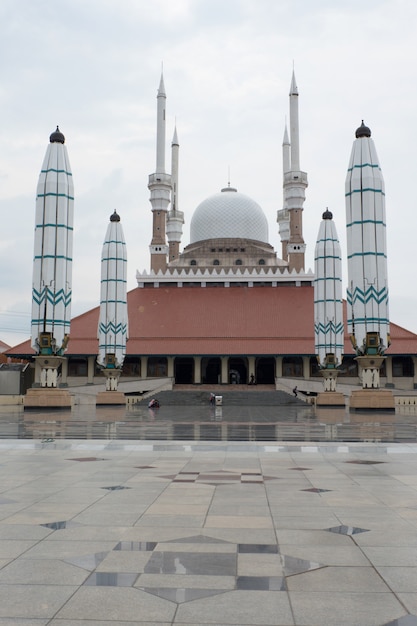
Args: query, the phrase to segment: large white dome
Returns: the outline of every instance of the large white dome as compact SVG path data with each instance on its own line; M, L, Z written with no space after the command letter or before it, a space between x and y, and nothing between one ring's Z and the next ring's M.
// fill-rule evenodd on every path
M231 187L226 187L220 192L211 196L199 204L192 217L190 227L190 243L211 239L228 238L237 238L250 239L268 243L268 223L262 209L255 201Z

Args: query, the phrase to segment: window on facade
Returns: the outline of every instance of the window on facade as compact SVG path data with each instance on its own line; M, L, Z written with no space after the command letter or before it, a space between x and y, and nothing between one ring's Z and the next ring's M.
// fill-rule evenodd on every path
M296 356L287 356L283 358L282 371L284 377L303 377L303 362L302 357Z
M392 373L394 377L414 377L414 368L413 361L411 357L403 356L405 357L392 357Z
M311 377L320 376L320 370L317 359L316 357L311 357L310 360L310 375Z
M147 367L147 377L167 377L167 357L149 357Z
M88 372L88 364L87 357L82 357L78 358L70 357L68 360L68 376L87 376Z
M213 261L213 265L216 266L220 265L220 263L218 259L216 259Z
M259 261L259 265L265 265L265 261L264 259L260 259Z
M197 264L196 259L195 261L194 259L190 261L190 265L192 266L196 266Z
M242 266L242 261L241 259L237 259L235 263L235 264L240 266L241 264Z
M122 376L132 376L141 377L141 363L139 357L125 357L122 370Z

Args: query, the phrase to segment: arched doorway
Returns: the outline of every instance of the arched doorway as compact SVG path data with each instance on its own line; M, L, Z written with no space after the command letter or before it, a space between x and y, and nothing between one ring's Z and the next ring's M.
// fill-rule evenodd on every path
M255 379L257 384L275 384L275 357L260 357L256 359L255 368Z
M248 365L247 358L230 357L228 367L228 380L229 384L246 384L248 380Z
M194 381L194 361L193 357L176 357L174 363L174 375L176 384L192 384Z
M203 357L201 364L201 368L202 382L208 384L220 384L221 380L221 361L220 357Z

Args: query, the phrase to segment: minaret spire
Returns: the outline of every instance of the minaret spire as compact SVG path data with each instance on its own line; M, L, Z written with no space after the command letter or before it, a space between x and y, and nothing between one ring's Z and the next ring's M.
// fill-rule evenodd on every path
M284 261L288 261L288 253L287 246L290 234L290 230L288 205L286 195L286 188L284 184L283 189L283 208L277 211L277 221L279 225L279 232L282 248L282 258ZM291 164L290 143L288 134L287 123L285 123L284 135L282 145L283 181L285 177L285 174L291 170Z
M156 173L165 173L165 152L166 130L166 97L163 73L161 74L160 82L157 94L157 142L156 165Z
M293 69L290 91L290 170L284 173L284 204L288 207L289 225L289 239L286 247L288 255L288 268L290 272L295 269L297 273L304 269L305 261L305 245L302 232L302 218L303 206L305 199L305 190L308 185L306 173L300 170L299 129L298 104L298 89L295 78L295 73ZM288 163L288 157L285 151L285 159L284 168ZM289 150L286 146L284 150Z
M166 270L167 264L168 247L166 241L166 222L168 206L170 201L171 183L171 176L165 172L165 145L166 123L166 96L163 76L162 72L157 95L157 131L156 154L156 172L149 176L148 188L151 193L150 201L152 206L153 220L153 234L150 246L151 262L151 269L155 272Z
M291 163L293 171L300 171L299 131L298 98L299 95L295 77L295 73L293 69L290 91L289 95L290 99L290 124L291 146Z
M168 213L167 226L167 234L169 249L169 263L179 258L179 250L182 233L182 229L184 222L184 213L179 210L178 197L179 151L179 145L176 125L175 127L171 147L172 160L171 171L171 183L172 187L171 194L171 209Z

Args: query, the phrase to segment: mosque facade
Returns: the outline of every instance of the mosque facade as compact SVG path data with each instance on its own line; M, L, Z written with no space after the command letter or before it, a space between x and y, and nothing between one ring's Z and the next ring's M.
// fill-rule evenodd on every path
M268 223L262 208L252 199L229 184L200 203L191 217L189 244L181 248L184 220L179 201L179 142L176 128L172 139L170 173L166 169L166 95L162 76L157 96L156 166L148 181L152 216L152 229L150 245L150 270L136 273L137 287L127 294L129 332L122 372L122 380L168 376L177 383L198 384L274 384L281 378L320 379L315 342L314 273L305 270L305 244L303 232L303 212L308 179L300 164L298 109L298 87L293 73L290 87L289 128L285 128L282 149L283 173L283 205L276 215L282 250L278 253L269 242ZM71 320L71 331L60 373L60 385L99 382L103 374L98 364L99 347L98 334L100 310L99 306ZM417 388L417 335L391 323L391 345L380 373L383 387ZM339 381L358 382L358 368L354 350L347 331L347 311L343 303L344 335ZM9 355L32 358L34 354L29 341L8 351Z

